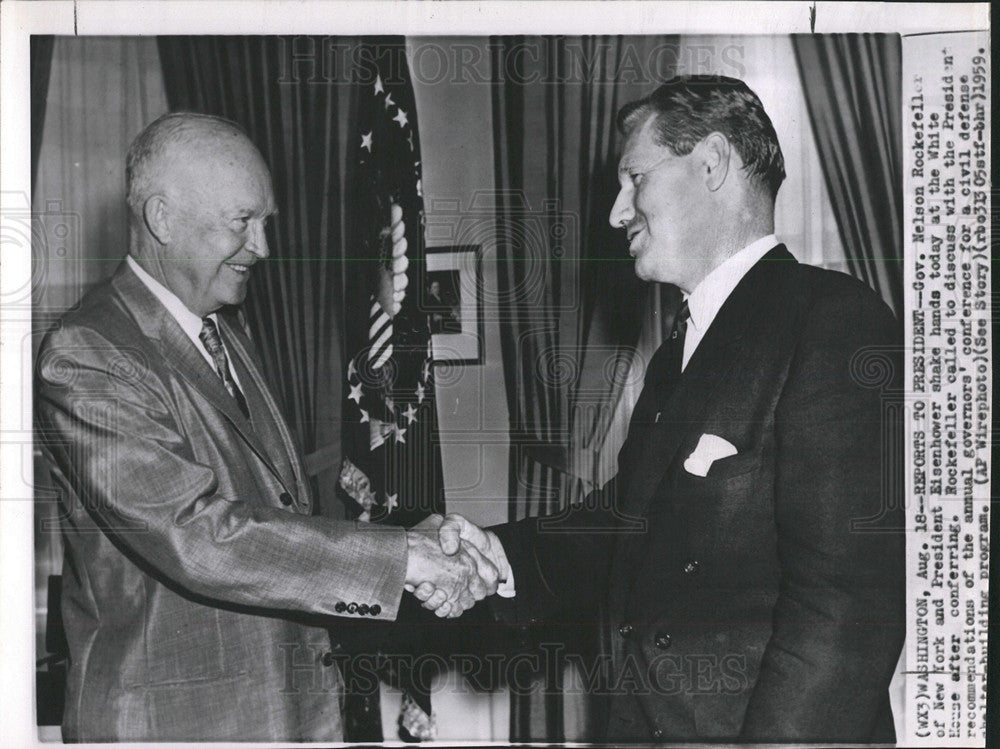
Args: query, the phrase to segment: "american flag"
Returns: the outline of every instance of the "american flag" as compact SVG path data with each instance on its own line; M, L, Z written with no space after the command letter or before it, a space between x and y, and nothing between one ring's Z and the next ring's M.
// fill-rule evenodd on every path
M416 109L402 37L364 43L357 57L359 63L355 77L356 129L351 158L356 159L356 192L348 206L348 219L353 223L351 259L347 262L345 284L351 296L345 325L348 360L344 410L345 456L358 473L368 479L368 495L353 497L365 519L411 525L433 512L443 512L444 500L428 319L417 292L424 263L424 216ZM378 303L377 286L390 252L389 215L391 203L401 206L406 230L409 290L394 318Z
M359 519L410 527L433 512L444 513L444 499L428 316L420 307L419 287L424 267L424 214L416 107L402 37L368 38L358 49L354 88L354 131L348 140L348 160L356 170L352 182L357 190L346 203L352 245L345 268L345 336L347 369L343 419L343 462L340 484ZM388 233L392 203L402 207L407 247L409 291L394 317L379 301L379 285L386 275L392 243ZM383 675L405 691L403 725L414 735L431 739L429 694L409 687L407 673L391 673ZM390 635L395 650L408 639L396 632ZM364 733L344 738L349 741L378 740ZM350 726L352 716L345 714L345 730ZM401 624L399 630L418 630Z

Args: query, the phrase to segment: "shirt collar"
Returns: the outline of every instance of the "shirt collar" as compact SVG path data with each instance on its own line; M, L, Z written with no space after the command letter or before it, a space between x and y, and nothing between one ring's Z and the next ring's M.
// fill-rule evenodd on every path
M203 325L203 320L184 305L182 301L171 291L158 281L138 264L131 255L126 255L126 261L131 269L150 291L164 306L171 315L178 323L187 336L194 341L198 341ZM215 313L207 315L218 325Z
M690 323L699 331L704 331L712 322L726 300L747 272L778 243L775 234L770 234L751 243L727 259L707 275L687 298L690 314Z

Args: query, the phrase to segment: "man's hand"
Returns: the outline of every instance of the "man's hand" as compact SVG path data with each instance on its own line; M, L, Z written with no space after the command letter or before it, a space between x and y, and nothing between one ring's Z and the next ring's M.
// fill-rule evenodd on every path
M408 267L408 260L406 256L407 245L402 208L393 202L390 213L391 226L383 230L383 236L390 236L392 243L391 256L388 269L380 267L377 296L377 300L382 308L390 317L394 317L400 310L408 282L406 271Z
M442 522L441 516L433 516L407 532L408 550L406 589L414 594L426 609L433 610L437 616L455 618L483 598L496 592L499 576L496 567L473 546L467 545L448 556L442 552L436 526Z
M439 540L442 551L449 555L456 554L462 547L473 546L495 566L499 573L500 582L506 582L510 576L510 567L501 543L494 533L477 526L460 514L453 513L447 515L438 528Z

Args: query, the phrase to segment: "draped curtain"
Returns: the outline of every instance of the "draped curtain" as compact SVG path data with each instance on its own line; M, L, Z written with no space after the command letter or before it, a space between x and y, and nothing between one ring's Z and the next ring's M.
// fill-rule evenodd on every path
M902 312L902 202L901 37L894 34L852 34L848 35L794 35L792 39L825 179L851 271L876 289L899 316Z
M30 39L30 54L31 138L31 178L33 183L36 178L38 161L41 147L42 129L44 119L54 43L54 37L50 35L33 35Z
M111 275L128 250L127 210L124 199L124 155L137 132L167 109L155 45L150 39L130 37L60 37L53 38L45 102L32 101L33 195L35 219L42 222L41 240L33 250L34 310L39 319L55 319L77 301L89 286ZM32 59L45 67L44 45L36 46L37 37L32 44ZM32 70L32 89L41 95L43 83ZM61 242L52 230L62 224L67 232Z
M657 312L661 293L637 280L622 231L611 228L607 217L618 190L616 174L619 143L614 117L622 104L646 94L660 81L673 76L677 57L676 37L501 37L491 39L495 171L497 187L497 256L501 343L510 420L509 519L552 513L612 476L607 440L625 429L612 429L614 419L628 416L615 407L635 372L631 364L644 322ZM595 722L595 704L579 706L549 683L541 693L512 694L510 739L514 741L588 739L586 726L578 736L566 736L564 716L575 713ZM569 649L595 647L582 632L580 642L568 643ZM552 634L566 642L566 631Z
M511 519L552 512L610 476L604 449L617 403L626 384L643 319L650 314L648 290L635 277L623 233L609 226L608 215L618 189L616 111L626 102L644 95L659 81L674 75L676 37L505 37L492 39L494 148L497 186L497 251L499 295L503 319L501 342L511 426L509 485Z
M342 355L338 324L342 316L342 262L345 244L341 197L345 190L344 154L350 98L349 69L335 67L336 56L328 54L321 37L159 37L158 43L170 109L196 111L227 117L243 126L271 168L278 211L267 234L272 258L282 262L261 264L253 275L245 309L266 370L306 454L306 471L313 477L321 512L341 517L343 510L334 494L340 459Z

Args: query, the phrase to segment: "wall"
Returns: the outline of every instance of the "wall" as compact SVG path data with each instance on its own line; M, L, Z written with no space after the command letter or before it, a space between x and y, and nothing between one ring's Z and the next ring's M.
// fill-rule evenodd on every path
M495 299L497 286L494 235L494 216L491 211L470 210L474 195L495 190L490 89L488 84L489 60L485 37L408 39L408 50L418 111L423 167L423 188L428 224L428 247L473 242L482 244L484 285L487 299ZM496 524L507 520L508 415L495 304L484 307L484 364L436 367L438 387L437 395L448 511L460 512L479 524Z

